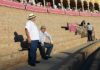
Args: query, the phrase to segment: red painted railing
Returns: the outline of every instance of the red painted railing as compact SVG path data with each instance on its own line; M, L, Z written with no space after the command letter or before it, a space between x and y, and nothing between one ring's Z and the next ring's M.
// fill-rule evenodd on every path
M26 9L30 11L41 13L47 13L47 8L43 7L35 6L27 5Z
M0 5L4 6L17 8L22 9L24 9L24 5L21 3L14 2L2 0L0 0Z
M55 9L50 8L46 9L49 10L47 12L55 14L63 14L61 15L65 14L65 11L60 9Z
M36 6L27 5L26 8L26 10L33 11L34 12L47 13L60 14L72 16L99 16L100 18L100 13L95 13L85 12L81 12L69 10L64 10L58 9L48 8ZM21 9L25 9L25 8L24 4L16 2L9 1L5 0L0 0L0 5L3 6L11 7Z
M66 15L73 16L79 16L79 12L78 11L66 10L65 13L66 11Z
M90 12L80 12L80 16L92 16L92 13Z
M92 13L92 16L99 16L100 18L100 13Z

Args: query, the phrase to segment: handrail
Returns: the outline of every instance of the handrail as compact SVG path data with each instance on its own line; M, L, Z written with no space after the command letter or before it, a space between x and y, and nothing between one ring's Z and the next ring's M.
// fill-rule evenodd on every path
M79 67L78 65L81 65L83 61L84 62L88 56L86 55L86 52L82 51L90 46L100 42L100 40L93 41L94 42L87 43L83 45L83 48L80 49L79 50L75 52L68 57L67 58L63 59L62 63L59 64L57 64L48 70L63 70L63 69L59 69L62 68L64 64L64 68L66 68L66 70L79 70L77 69ZM95 47L94 46L92 48L95 48L95 51L93 50L94 53L97 50L97 47ZM90 56L92 53L89 55ZM74 67L76 67L74 68ZM91 48L91 47L90 47ZM99 48L99 47L98 48ZM78 67L77 66L78 66ZM75 69L76 68L76 69Z

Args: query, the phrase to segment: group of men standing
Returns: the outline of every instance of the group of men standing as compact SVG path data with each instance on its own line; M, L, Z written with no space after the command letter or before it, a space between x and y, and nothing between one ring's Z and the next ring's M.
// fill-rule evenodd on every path
M47 33L46 28L45 26L41 26L40 31L38 28L35 22L36 17L33 13L29 14L28 19L28 21L26 23L25 30L28 41L29 45L30 43L29 54L29 63L31 66L35 66L37 62L38 64L39 62L40 61L36 61L36 53L38 47L40 51L40 53L42 58L45 59L51 58L51 56L50 56L53 46L53 42L51 37L50 34ZM44 49L47 48L47 50Z
M25 30L28 42L30 44L29 53L29 63L31 66L35 66L37 62L38 63L40 62L36 61L36 53L38 47L40 51L40 53L42 58L45 59L51 58L51 56L50 55L53 48L53 42L50 34L46 31L46 27L45 26L41 26L40 31L38 28L35 22L36 17L33 13L29 14L28 19L28 21L26 23ZM87 33L88 41L93 41L92 37L93 31L93 26L89 23L87 23L86 30L87 28ZM85 21L83 21L82 24L82 26L85 26ZM47 50L44 49L47 48Z
M94 39L93 40L94 34L93 36L94 32L94 28L93 25L88 22L86 26L86 24L85 20L83 20L80 25L83 30L81 34L81 37L87 37L88 42L89 41L93 41Z

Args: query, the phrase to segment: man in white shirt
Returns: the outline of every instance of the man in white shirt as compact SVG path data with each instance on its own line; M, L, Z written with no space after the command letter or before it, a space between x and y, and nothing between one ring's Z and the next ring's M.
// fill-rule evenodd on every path
M41 45L44 49L44 51L46 47L47 49L46 53L45 51L45 55L47 58L51 58L51 56L50 56L53 46L53 42L51 37L50 34L47 33L46 28L45 26L41 26L40 35L40 41Z
M39 31L35 22L35 20L36 16L33 14L29 14L28 21L26 23L25 30L28 41L28 43L30 43L29 56L29 63L31 66L35 66L36 62L36 51L39 44L39 38L40 40L39 35Z
M87 23L87 29L88 41L93 41L92 36L93 30L93 26L89 23Z

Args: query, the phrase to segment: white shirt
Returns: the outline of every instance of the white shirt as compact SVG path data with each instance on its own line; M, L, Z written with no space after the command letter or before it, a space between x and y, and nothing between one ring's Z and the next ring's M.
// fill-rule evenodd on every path
M58 6L54 5L54 9L58 8L56 7Z
M91 30L93 30L93 26L91 25L87 25L87 30L93 31Z
M39 31L35 23L30 20L26 23L25 29L26 28L28 30L31 40L39 40Z
M43 42L50 43L52 42L52 38L51 38L50 34L49 34L46 32L42 33L44 32L40 31L40 41L43 45L45 43Z

